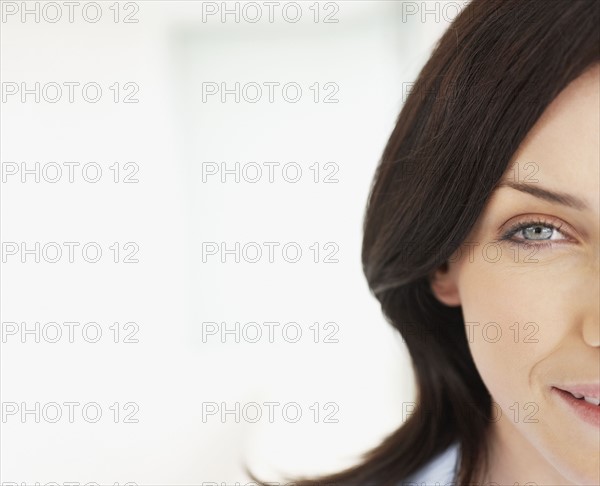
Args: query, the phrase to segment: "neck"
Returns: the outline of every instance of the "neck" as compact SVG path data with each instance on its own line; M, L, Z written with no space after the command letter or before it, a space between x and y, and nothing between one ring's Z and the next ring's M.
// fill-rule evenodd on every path
M540 453L522 434L506 414L502 414L498 421L491 426L489 436L490 448L489 469L483 484L500 485L555 484L568 486L575 484L565 479ZM522 424L526 426L534 424Z

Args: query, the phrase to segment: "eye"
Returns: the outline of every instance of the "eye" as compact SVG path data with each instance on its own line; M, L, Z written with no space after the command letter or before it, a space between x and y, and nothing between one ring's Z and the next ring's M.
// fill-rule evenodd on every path
M551 242L566 241L571 241L570 237L561 231L562 223L557 223L540 219L529 219L531 220L521 221L514 224L506 231L502 235L498 240L514 242L518 244L543 247L552 246Z

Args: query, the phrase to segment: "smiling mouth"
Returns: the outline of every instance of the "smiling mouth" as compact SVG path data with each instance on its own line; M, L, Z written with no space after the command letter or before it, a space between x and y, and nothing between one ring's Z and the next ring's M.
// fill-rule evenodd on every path
M600 399L597 387L570 387L566 390L553 386L551 391L556 394L580 419L589 424L600 427Z

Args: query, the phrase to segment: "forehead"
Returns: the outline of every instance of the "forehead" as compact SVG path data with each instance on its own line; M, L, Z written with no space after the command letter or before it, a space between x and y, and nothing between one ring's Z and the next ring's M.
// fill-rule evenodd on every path
M541 186L576 194L584 199L597 213L600 205L600 64L590 69L566 87L549 106L527 136L511 161L512 169L507 172L506 178L526 183L535 183Z

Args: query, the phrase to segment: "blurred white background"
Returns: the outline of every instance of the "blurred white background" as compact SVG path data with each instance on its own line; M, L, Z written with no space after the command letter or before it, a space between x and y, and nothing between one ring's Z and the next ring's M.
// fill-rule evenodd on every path
M401 424L414 395L413 371L402 340L385 321L363 278L360 259L362 217L374 170L409 88L436 42L465 2L342 1L334 2L213 2L185 1L89 2L2 2L1 45L1 277L1 483L94 482L101 484L178 485L246 482L243 460L264 480L283 480L282 475L330 472L352 464ZM96 263L87 262L81 248L89 242L103 253Z

